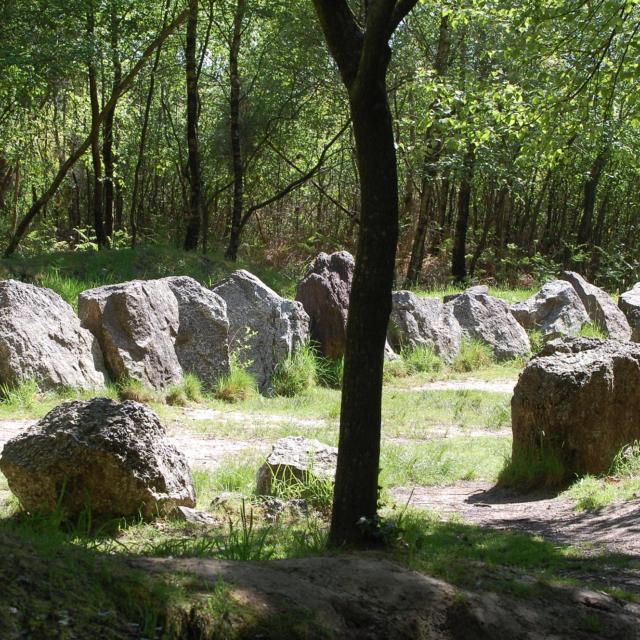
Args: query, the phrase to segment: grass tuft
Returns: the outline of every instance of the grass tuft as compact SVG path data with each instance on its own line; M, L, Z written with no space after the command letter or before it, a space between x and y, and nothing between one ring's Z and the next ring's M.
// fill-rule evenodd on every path
M509 487L523 491L528 491L536 489L548 489L557 488L567 483L567 472L561 459L556 453L548 449L531 448L527 451L520 453L516 459L508 458L498 477L498 485Z
M442 359L436 355L432 347L428 345L420 345L412 349L403 348L401 355L406 364L410 375L421 373L432 373L441 371L444 366Z
M186 374L180 384L174 385L168 388L165 398L167 404L174 406L186 406L189 402L193 402L197 403L202 402L203 398L202 384L198 377L193 374Z
M237 358L232 357L231 362L231 369L230 374L220 379L214 387L213 394L215 398L230 403L237 403L245 401L257 394L257 385L254 376L238 363Z
M588 323L583 325L579 333L579 337L588 338L593 338L603 340L607 339L608 337L607 333L596 323Z
M304 345L277 366L272 380L273 392L276 396L292 397L296 396L315 386L318 378L318 367L316 355L310 345Z
M158 396L156 392L148 387L143 383L141 381L130 378L126 378L119 381L117 384L118 395L119 399L123 401L130 400L142 403L150 403L158 400Z
M452 363L451 367L456 372L473 372L485 367L489 367L495 364L495 359L490 346L476 340L466 339L462 341L460 351Z

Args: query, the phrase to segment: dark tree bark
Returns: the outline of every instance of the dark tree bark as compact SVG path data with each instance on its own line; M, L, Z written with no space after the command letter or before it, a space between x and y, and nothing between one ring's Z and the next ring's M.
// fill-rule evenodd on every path
M239 57L242 35L242 28L245 12L245 0L237 0L229 58L230 66L230 138L232 154L232 165L234 182L229 241L225 256L232 260L236 260L240 243L241 225L243 210L244 182L244 171L241 142L240 108L241 104L241 78L239 68Z
M190 190L189 197L189 208L184 245L184 250L191 251L198 249L202 215L202 183L198 132L199 110L197 67L197 40L198 0L189 0L189 15L187 23L185 58L187 94L187 137L189 181Z
M366 3L366 22L362 30L345 0L313 0L328 46L338 66L348 93L356 147L357 164L360 180L361 213L356 265L350 298L341 411L339 450L329 543L336 545L348 544L363 545L371 543L371 529L360 522L374 523L377 515L378 482L380 449L383 358L389 315L398 235L398 200L397 167L393 130L386 85L386 72L391 56L389 41L395 29L418 0L372 0Z
M93 139L106 117L108 111L129 88L149 58L165 41L188 17L188 12L184 11L168 26L162 30L152 42L145 49L141 57L124 78L98 116L95 122L92 122L92 130L82 143L67 159L60 168L54 179L47 189L33 204L19 223L3 255L8 258L15 252L33 220L43 209L57 191L68 173L89 148Z
M593 220L597 194L597 191L602 174L609 158L609 148L605 147L597 155L591 167L584 185L583 212L578 231L577 238L578 244L586 244L591 242L593 234Z
M466 241L469 222L469 218L473 175L473 171L475 160L475 152L471 147L465 155L461 182L458 195L458 213L456 225L452 261L452 275L457 282L463 282L466 278L467 274L466 267Z
M97 243L100 248L106 245L106 239L103 216L103 195L102 164L100 154L100 129L97 125L100 109L97 85L97 74L93 51L88 63L89 92L90 94L92 133L91 142L91 152L93 172L93 178L92 217ZM95 28L95 14L92 6L87 15L87 31L90 39L94 38Z

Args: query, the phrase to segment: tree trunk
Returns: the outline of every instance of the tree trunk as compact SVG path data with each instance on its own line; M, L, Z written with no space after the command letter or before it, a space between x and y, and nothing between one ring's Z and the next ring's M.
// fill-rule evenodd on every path
M202 187L198 131L199 107L196 53L197 43L198 0L189 0L189 15L187 23L185 58L187 94L187 135L189 182L190 186L189 201L189 208L184 245L184 249L188 251L196 250L198 247L200 234L202 211Z
M350 299L344 367L338 458L329 542L333 545L351 544L366 545L371 543L377 521L378 484L381 425L382 380L385 342L389 316L398 236L398 199L397 166L392 121L386 86L386 72L391 56L389 41L399 23L418 0L375 0L367 4L366 29L362 31L345 0L314 0L324 34L348 91L356 148L357 167L360 179L361 213L357 257Z
M592 165L584 185L583 213L577 235L577 244L586 244L591 242L593 233L593 217L596 201L598 186L604 169L609 157L609 148L604 148L599 152Z
M105 176L104 191L104 233L107 239L112 237L114 228L114 204L115 200L114 165L114 156L113 152L114 140L114 126L116 103L107 113L103 127L103 144L102 153L104 161ZM115 1L111 0L110 15L111 43L113 71L113 91L120 84L122 77L121 63L119 56L119 20Z
M458 197L458 213L456 225L452 261L452 275L457 282L463 282L466 278L467 274L466 267L466 240L468 228L473 174L473 170L475 159L475 152L471 147L467 152L464 159L462 177Z
M233 33L230 50L230 82L231 86L230 97L230 138L232 153L232 165L234 181L229 243L225 255L228 258L235 261L239 250L242 226L244 179L244 172L241 143L240 115L241 93L241 79L239 69L239 56L242 34L242 28L245 11L245 0L237 0L236 10L234 16L234 22Z
M100 107L98 95L96 67L93 50L88 65L89 87L91 110L92 133L91 142L91 152L93 171L93 197L91 206L92 210L92 217L97 243L99 247L105 246L106 242L103 214L103 193L102 166L100 154L100 130L97 124L100 111ZM87 16L87 30L90 40L94 38L95 26L95 15L92 6Z

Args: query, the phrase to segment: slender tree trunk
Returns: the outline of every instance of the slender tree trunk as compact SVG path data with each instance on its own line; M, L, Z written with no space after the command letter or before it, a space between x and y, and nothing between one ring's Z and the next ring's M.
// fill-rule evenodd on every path
M405 280L405 287L409 288L418 282L424 260L426 239L428 234L430 216L432 208L433 194L438 173L438 164L444 148L443 136L437 121L439 107L435 101L431 111L436 118L436 122L430 127L427 136L427 150L424 162L424 176L422 184L422 196L410 259ZM449 15L445 14L441 18L438 44L435 62L435 70L438 77L442 78L447 72L449 65L452 30Z
M106 245L106 240L103 216L103 191L102 168L100 153L100 130L97 124L100 111L97 83L97 75L94 57L94 52L92 52L88 65L89 87L91 110L92 136L91 141L91 152L93 172L93 197L91 206L93 223L98 246L102 247ZM90 40L94 38L95 28L95 13L92 5L87 16L87 30Z
M189 208L184 245L184 249L189 251L198 249L202 215L202 183L200 159L198 127L199 115L199 106L196 52L197 44L198 0L189 0L189 14L187 26L185 57L187 96L187 133L189 184L190 188L189 197Z
M114 227L114 206L116 189L114 179L114 156L113 152L114 140L114 125L116 105L107 113L103 127L103 144L102 153L104 161L105 176L104 189L104 231L106 238L112 238ZM122 77L122 72L119 54L119 19L117 13L117 8L115 0L111 0L110 13L111 47L112 51L113 77L113 90L120 84Z
M452 261L452 274L455 280L462 283L466 278L467 274L466 267L466 241L468 228L473 174L473 170L475 159L475 152L471 147L467 152L464 159L462 177L458 197L458 213L456 225Z
M609 148L604 148L597 155L591 167L587 178L584 185L583 212L578 231L577 238L578 244L586 244L591 242L593 234L593 217L596 203L597 191L601 177L609 157Z
M244 172L241 143L240 109L241 103L241 79L239 69L239 57L242 35L242 28L245 12L245 0L237 0L236 10L234 16L234 22L233 33L230 50L230 81L231 85L230 98L230 138L232 153L232 165L234 181L229 243L225 254L227 258L236 261L239 248L242 224L244 185Z

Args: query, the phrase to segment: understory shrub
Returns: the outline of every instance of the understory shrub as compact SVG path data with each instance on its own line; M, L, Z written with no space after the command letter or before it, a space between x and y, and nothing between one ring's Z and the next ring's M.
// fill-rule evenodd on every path
M318 363L316 355L313 350L309 345L305 345L297 350L294 354L277 365L272 381L273 393L278 396L292 397L300 394L316 385L318 377Z
M452 363L452 369L457 372L471 372L494 364L495 360L490 346L476 340L466 339L462 341L460 351Z

